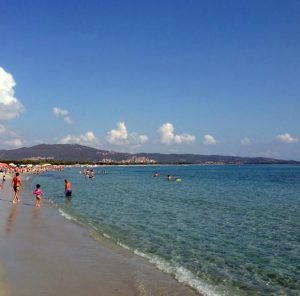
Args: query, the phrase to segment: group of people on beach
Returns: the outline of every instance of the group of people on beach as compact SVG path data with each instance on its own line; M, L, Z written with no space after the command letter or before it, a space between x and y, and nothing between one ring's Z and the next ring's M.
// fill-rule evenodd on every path
M12 188L14 192L13 196L12 203L15 204L20 202L20 192L22 188L23 190L23 183L19 172L16 172L13 177L11 183ZM41 206L42 196L45 193L41 190L41 186L40 184L36 184L35 188L31 194L35 195L36 201L35 205L36 207L40 207ZM65 196L67 197L71 197L72 195L71 182L67 179L65 179ZM6 181L6 177L4 173L0 184L0 188L3 188Z
M12 202L14 204L20 202L20 196L19 198L21 188L23 188L23 184L19 172L16 172L13 178L12 177L11 185L13 189L14 192ZM6 183L6 177L4 173L2 177L1 188L4 187L5 181ZM40 197L41 193L38 195L36 195L40 202ZM40 186L41 185L37 184L37 188L40 188ZM38 206L38 202L37 201L36 206Z

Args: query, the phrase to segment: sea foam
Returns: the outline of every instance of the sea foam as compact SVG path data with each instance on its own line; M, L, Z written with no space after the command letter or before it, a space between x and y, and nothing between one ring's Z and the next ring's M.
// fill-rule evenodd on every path
M76 221L78 220L74 217L73 217L65 212L60 208L58 210L62 217L63 217L71 221Z
M135 250L134 253L139 256L143 257L153 264L160 270L171 275L173 275L178 282L185 284L191 287L203 295L208 296L222 296L216 291L215 291L214 287L209 285L198 278L191 272L183 267L175 264L173 265L165 260L157 256L146 254L138 250ZM226 293L222 293L223 296L230 296Z

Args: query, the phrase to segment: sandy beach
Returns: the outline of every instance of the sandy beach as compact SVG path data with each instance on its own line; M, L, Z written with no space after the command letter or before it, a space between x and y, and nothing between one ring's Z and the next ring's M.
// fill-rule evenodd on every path
M26 187L21 193L21 202L16 205L11 204L12 192L9 182L0 191L0 295L20 295L24 296L43 295L122 295L126 296L137 295L198 295L196 292L178 282L170 276L158 270L145 260L120 247L113 244L104 238L96 236L88 229L61 216L57 209L43 206L39 208L34 208L34 198Z

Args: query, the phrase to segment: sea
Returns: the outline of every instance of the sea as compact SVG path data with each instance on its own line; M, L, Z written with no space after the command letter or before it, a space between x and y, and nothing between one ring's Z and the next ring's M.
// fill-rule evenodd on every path
M31 180L33 189L36 183L40 183L45 194L45 203L51 204L67 219L76 221L92 229L113 242L145 258L159 269L170 274L178 281L193 288L203 295L300 295L300 165L222 165L218 166L180 165L176 166L101 166L94 168L95 179L86 178L81 172L83 168L68 168L61 172L50 172L42 174ZM74 196L69 200L64 197L64 178L70 179ZM171 181L166 181L167 174L173 177ZM153 176L154 172L158 172L158 177ZM175 181L176 176L180 181Z

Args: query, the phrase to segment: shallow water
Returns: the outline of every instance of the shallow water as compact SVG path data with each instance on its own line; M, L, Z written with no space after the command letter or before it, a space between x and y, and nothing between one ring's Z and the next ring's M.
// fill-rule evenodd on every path
M47 200L55 203L66 217L76 219L149 260L165 271L172 274L179 280L208 295L300 295L300 166L252 165L250 166L211 166L103 167L95 168L96 179L87 179L79 173L79 169L68 169L63 172L51 172L37 177L32 182L41 184ZM66 200L63 194L65 177L70 178L74 195L71 200ZM182 182L168 181L164 178L168 174L181 176ZM158 171L161 176L153 178L153 171Z

